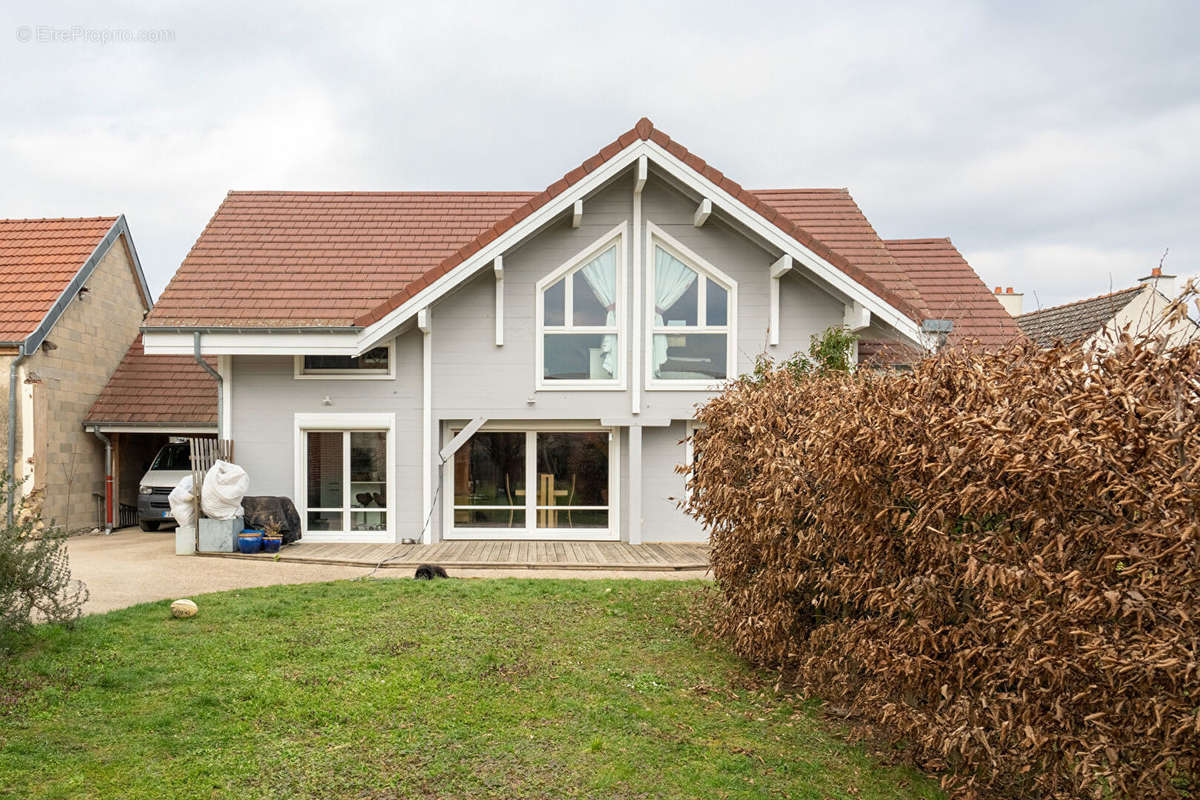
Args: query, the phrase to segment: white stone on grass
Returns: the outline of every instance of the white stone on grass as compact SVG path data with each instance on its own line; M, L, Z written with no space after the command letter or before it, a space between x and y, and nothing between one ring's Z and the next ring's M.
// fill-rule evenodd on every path
M188 618L196 616L198 612L198 607L196 603L188 599L181 599L174 601L171 605L171 613L178 618Z

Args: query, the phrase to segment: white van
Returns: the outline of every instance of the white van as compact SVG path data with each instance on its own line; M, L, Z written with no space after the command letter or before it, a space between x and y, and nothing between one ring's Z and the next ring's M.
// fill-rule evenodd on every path
M138 515L140 527L144 531L157 531L162 523L175 523L169 507L168 496L183 477L191 474L190 445L185 441L168 443L160 449L150 467L139 482Z

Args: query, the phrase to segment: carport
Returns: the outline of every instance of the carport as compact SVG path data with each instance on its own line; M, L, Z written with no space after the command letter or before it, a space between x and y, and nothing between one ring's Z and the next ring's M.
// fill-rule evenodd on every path
M106 501L97 523L108 529L137 524L136 512L139 483L160 448L174 437L216 436L217 430L217 387L212 377L191 356L146 356L140 335L129 349L88 413L82 426L105 442L110 454L111 506ZM166 492L151 498L152 507L167 509Z

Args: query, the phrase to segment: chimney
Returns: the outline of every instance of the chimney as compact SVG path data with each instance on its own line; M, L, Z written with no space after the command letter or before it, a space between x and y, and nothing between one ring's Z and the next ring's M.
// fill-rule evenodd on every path
M1008 287L1003 290L998 285L994 291L996 298L1010 316L1015 317L1023 314L1023 293L1015 293L1013 287Z
M1169 298L1174 299L1175 295L1175 283L1176 275L1163 275L1161 267L1156 267L1151 270L1151 274L1145 277L1139 278L1139 282L1153 286L1159 292Z

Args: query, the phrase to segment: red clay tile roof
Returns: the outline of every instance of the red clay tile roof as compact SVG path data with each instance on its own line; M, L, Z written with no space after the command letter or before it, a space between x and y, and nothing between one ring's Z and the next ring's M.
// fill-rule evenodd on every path
M919 297L845 189L747 192L644 120L542 192L442 193L231 192L214 215L146 321L148 326L343 327L369 326L638 139L651 139L914 320L925 316Z
M874 278L896 296L901 298L919 312L918 320L928 315L921 294L914 285L905 268L898 264L893 254L881 239L846 188L828 189L799 189L755 190L755 194L851 263Z
M948 238L935 239L886 240L885 245L920 294L931 319L947 319L953 321L953 329L947 340L949 346L961 345L985 348L998 348L1022 338L1022 331ZM866 340L859 342L859 359L860 363L885 365L910 364L921 357L921 352L907 344Z
M117 220L117 216L67 219L0 219L0 341L10 342L22 341L36 329L61 294Z
M948 238L887 240L885 245L921 295L932 319L949 319L955 323L947 343L970 343L986 348L1000 347L1021 338L1022 334L1016 323Z
M392 296L398 288L418 279L499 218L529 200L529 193L481 192L230 192L213 216L145 322L150 326L338 327L354 325L355 318Z
M144 355L141 335L132 344L85 418L84 424L147 425L216 426L217 408L217 390L215 380L190 356ZM209 363L216 368L215 359L209 358Z
M1086 338L1097 332L1119 312L1135 299L1140 292L1147 287L1144 283L1135 286L1087 299L1025 313L1015 319L1023 332L1041 346L1049 346L1060 340L1067 343L1072 343Z

